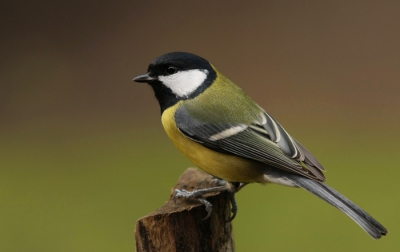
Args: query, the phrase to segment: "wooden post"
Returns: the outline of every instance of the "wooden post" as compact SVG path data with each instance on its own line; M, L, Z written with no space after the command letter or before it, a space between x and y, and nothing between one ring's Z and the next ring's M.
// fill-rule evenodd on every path
M213 251L226 252L230 252L234 251L234 242L231 222L226 222L229 218L231 213L231 209L229 197L227 193L213 193L206 198L213 204L213 210L211 216L206 220L202 220L207 214L204 206L194 200L178 199L174 202L175 189L193 190L198 189L218 186L215 180L209 175L203 172L193 168L189 168L181 177L176 185L173 189L169 200L166 204L154 212L140 219L136 223L135 235L137 252L154 252L158 251L167 252L177 251L188 252L209 252Z

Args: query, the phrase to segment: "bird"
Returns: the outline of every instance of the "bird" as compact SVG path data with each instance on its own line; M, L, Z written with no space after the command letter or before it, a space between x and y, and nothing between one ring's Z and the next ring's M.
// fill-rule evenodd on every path
M147 73L135 77L133 81L150 85L160 106L162 124L167 134L177 148L199 168L221 181L220 186L210 189L200 189L193 191L177 190L175 197L190 198L196 198L205 205L209 216L212 208L211 203L201 197L207 192L225 190L231 193L232 210L233 214L230 221L236 216L237 206L233 195L248 183L274 183L291 187L303 188L342 211L352 219L375 240L389 233L386 228L361 208L325 183L324 167L301 143L294 138L270 115L239 87L222 74L207 60L194 54L186 52L171 52L160 56L153 60L148 67Z

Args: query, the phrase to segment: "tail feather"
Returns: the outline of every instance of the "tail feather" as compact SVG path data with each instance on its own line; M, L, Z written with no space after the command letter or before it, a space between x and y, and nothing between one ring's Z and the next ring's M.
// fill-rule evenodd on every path
M370 235L375 239L379 239L388 232L386 228L366 212L359 207L351 201L332 188L325 184L294 174L287 174L284 176L298 186L303 188L329 203L343 212L351 218L360 226Z

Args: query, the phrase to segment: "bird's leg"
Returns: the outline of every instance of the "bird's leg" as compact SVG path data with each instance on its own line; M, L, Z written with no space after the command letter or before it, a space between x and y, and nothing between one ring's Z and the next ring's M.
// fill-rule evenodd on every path
M206 220L211 214L213 205L203 197L205 194L217 192L228 191L232 207L231 211L233 215L226 221L231 221L236 217L238 207L235 199L234 194L246 185L247 183L232 182L228 182L224 180L218 179L217 183L221 185L221 186L214 187L194 190L195 191L191 191L175 189L176 195L175 193L174 200L178 199L176 198L194 199L198 201L206 207L207 215L203 220Z
M232 216L226 221L228 222L232 221L236 216L238 209L237 202L236 204L235 195L234 197L235 192L233 192L229 191L229 195L231 203L232 209L231 207Z
M249 183L245 183L235 182L233 183L229 183L231 188L231 190L228 190L228 191L230 198L232 209L231 208L232 216L226 221L228 222L232 221L236 216L238 209L238 207L234 195L235 197L235 193L236 193L240 190L246 185Z
M211 175L210 175L213 179L212 178L213 183L215 183L221 186L226 186L227 182L227 181L224 180L213 176Z
M249 183L244 183L240 182L242 183L238 183L238 185L236 189L235 193L242 189L242 188L248 184Z

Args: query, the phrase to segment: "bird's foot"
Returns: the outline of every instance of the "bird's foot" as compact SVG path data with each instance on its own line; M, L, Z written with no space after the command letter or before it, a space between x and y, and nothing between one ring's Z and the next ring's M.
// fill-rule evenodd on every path
M231 211L233 215L226 221L231 222L235 217L237 213L238 207L234 195L235 193L246 185L246 183L230 183L223 180L218 179L218 184L223 186L211 187L212 188L199 189L192 191L188 191L184 189L180 190L175 188L176 195L175 193L174 199L176 202L176 199L181 198L188 199L192 199L196 200L206 207L207 214L203 220L205 220L209 218L212 212L213 205L209 201L204 198L204 195L211 193L227 191L229 195L232 207Z
M180 190L179 189L175 189L176 195L175 193L174 199L176 202L176 199L181 198L188 199L192 199L196 200L206 207L207 214L205 218L202 219L205 220L210 216L212 211L213 205L203 197L206 194L210 193L226 191L228 189L224 186L218 186L220 187L215 187L202 189L198 189L193 191L188 191L184 189Z

